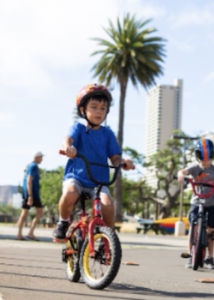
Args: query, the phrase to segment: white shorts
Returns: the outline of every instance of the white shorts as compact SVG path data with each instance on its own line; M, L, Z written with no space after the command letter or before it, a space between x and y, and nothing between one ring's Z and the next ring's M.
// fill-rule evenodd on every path
M66 180L63 183L63 192L65 191L66 187L68 187L70 185L74 185L78 190L80 195L82 192L86 192L90 194L92 199L94 199L95 195L95 188L87 188L82 186L80 182L79 183L76 179L72 178L70 178ZM107 186L103 186L101 190L101 194L102 193L109 195L111 198L111 195Z

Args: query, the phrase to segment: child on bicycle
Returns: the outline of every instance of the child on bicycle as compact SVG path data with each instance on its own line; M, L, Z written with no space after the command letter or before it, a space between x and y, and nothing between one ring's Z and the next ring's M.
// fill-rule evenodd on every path
M191 166L178 172L178 181L183 184L184 180L184 175L192 175L195 181L204 181L209 183L214 184L214 167L211 163L211 159L213 159L214 155L214 146L212 141L204 138L197 141L194 152L195 152L195 156L198 162ZM210 234L214 229L214 193L211 196L205 199L204 205L205 209L208 213L208 222L207 233ZM208 245L207 257L204 261L204 266L211 269L214 269L213 255L214 245L214 241L209 238ZM189 214L189 224L198 213L199 207L199 197L193 194L190 202L191 204ZM186 268L192 268L192 259L190 256L186 264ZM189 231L188 242L188 246L189 254L191 254L190 229ZM203 193L208 194L211 188L208 187L203 187Z
M86 126L80 123L76 123L70 127L69 132L63 143L63 148L66 154L69 158L65 169L63 181L63 192L59 204L60 219L53 233L54 238L58 240L64 240L70 221L70 216L74 204L82 192L90 192L92 199L94 194L94 188L97 186L88 177L84 163L80 158L76 157L76 153L82 154L89 161L103 164L107 164L109 158L114 166L124 162L127 166L126 170L130 170L133 166L133 162L128 159L125 160L121 158L121 152L114 133L108 128L100 125L105 119L109 111L112 97L107 88L99 84L89 84L82 88L78 94L76 100L78 115L86 120ZM101 192L101 210L103 219L107 226L113 228L114 224L114 205L108 187L103 186ZM96 179L105 182L109 182L109 169L100 166L90 165L92 176Z

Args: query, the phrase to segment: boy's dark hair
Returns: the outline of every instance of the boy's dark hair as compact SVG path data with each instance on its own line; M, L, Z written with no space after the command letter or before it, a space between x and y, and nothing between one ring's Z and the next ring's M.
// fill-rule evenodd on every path
M77 112L79 116L85 118L84 113L85 115L85 109L90 99L92 99L100 102L104 101L103 102L107 103L107 114L109 111L109 107L110 105L109 100L106 95L101 94L99 95L94 95L90 97L90 96L87 98L85 100L82 106L81 104L78 108ZM84 112L82 115L79 108L82 107L84 108Z

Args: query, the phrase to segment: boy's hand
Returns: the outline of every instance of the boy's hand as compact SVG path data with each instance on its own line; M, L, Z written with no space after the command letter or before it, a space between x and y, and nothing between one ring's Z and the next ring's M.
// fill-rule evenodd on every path
M77 152L76 148L72 146L69 146L64 149L65 153L68 157L72 159L75 158L75 157L77 153Z
M184 181L184 174L182 172L178 172L177 177L178 178L178 182L183 183Z
M128 159L127 159L122 162L126 164L126 167L122 168L125 170L130 170L134 168L134 166L132 160Z

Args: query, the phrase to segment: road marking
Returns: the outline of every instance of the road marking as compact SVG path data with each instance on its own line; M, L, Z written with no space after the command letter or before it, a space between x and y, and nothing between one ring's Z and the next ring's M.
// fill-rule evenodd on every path
M198 278L194 280L200 282L205 283L214 283L214 279L206 278Z
M122 262L122 264L127 265L139 266L139 264L134 262L129 262L131 261L127 262Z

